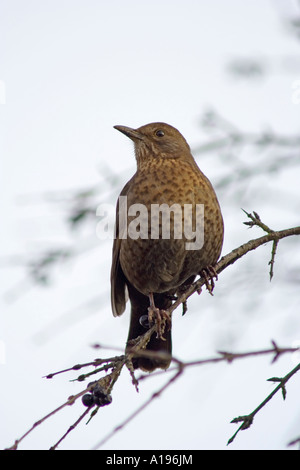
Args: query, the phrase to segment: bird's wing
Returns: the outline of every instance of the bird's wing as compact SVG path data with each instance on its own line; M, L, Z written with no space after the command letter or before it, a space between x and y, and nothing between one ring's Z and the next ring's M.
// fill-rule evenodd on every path
M119 216L119 198L118 200L116 210L115 235L113 246L112 256L111 277L111 303L112 311L114 316L119 316L124 312L128 298L127 285L126 286L127 279L123 272L120 262L120 251L122 240L120 237ZM134 175L133 178L127 182L120 194L120 196L127 196L127 194L134 178Z

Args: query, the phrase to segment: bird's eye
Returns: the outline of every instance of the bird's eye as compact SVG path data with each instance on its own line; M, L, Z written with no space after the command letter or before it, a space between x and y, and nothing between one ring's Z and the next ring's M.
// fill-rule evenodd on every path
M161 137L165 136L164 135L164 132L161 130L157 130L156 132L156 136Z

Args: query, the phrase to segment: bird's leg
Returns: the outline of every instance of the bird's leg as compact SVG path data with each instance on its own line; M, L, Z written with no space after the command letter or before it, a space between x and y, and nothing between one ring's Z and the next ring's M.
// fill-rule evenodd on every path
M150 305L148 309L148 318L149 324L155 322L157 331L157 338L164 340L163 334L165 330L166 324L170 329L171 327L171 319L170 315L166 310L160 309L155 306L153 293L149 294Z
M213 295L213 293L212 293L215 286L214 277L217 281L218 279L218 275L214 267L210 265L200 271L199 275L204 279L205 283L205 285L210 294Z

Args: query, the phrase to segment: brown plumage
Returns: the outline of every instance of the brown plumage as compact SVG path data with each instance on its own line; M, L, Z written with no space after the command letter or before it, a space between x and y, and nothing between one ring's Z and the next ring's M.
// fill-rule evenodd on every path
M137 164L137 171L120 192L120 196L126 196L127 210L134 204L142 204L147 210L147 216L143 212L125 213L125 225L119 226L119 200L117 205L116 224L116 235L113 246L113 255L111 273L111 297L113 314L117 316L124 313L128 291L131 307L131 317L128 340L132 340L146 331L139 320L146 315L155 316L161 312L163 316L172 303L172 297L186 284L193 282L195 276L208 267L215 265L220 255L223 241L223 221L218 201L211 183L199 169L184 138L177 129L164 123L151 123L134 130L123 125L114 127L134 141ZM204 204L204 246L193 245L197 249L187 249L187 242L197 241L197 234L192 240L188 230L196 232L196 205ZM171 354L171 328L166 328L163 334L153 335L147 346L148 351L163 351ZM135 368L151 371L157 368L167 369L170 359L135 358L133 362ZM151 213L155 204L173 206L174 212L170 211L170 237L164 238L164 215L153 216L151 225ZM186 204L190 205L192 212L184 218ZM175 236L177 227L184 229L181 237ZM134 237L129 228L134 228ZM153 225L159 231L153 232ZM200 214L197 222L201 223ZM137 238L140 229L141 237ZM138 216L140 225L136 223Z

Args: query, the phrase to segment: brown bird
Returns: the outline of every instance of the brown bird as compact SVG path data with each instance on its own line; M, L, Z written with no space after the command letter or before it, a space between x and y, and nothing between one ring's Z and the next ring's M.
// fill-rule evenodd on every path
M124 312L128 295L131 303L131 317L127 345L127 351L133 339L144 333L154 319L157 323L157 335L153 334L147 346L147 351L166 352L165 357L137 357L133 359L134 368L140 368L146 371L152 371L157 368L167 369L171 360L171 321L166 311L171 305L175 295L192 283L197 275L202 273L208 278L213 276L213 268L220 255L223 242L223 219L217 198L211 183L198 167L191 153L189 145L177 129L167 124L158 122L145 125L136 129L123 126L113 126L134 142L137 170L121 191L117 204L115 237L113 248L111 275L111 302L114 316L119 316ZM149 322L145 322L148 316Z

